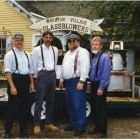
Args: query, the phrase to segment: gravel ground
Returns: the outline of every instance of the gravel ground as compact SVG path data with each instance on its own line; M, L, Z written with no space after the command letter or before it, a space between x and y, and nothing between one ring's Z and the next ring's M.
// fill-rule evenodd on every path
M139 131L140 125L140 110L134 109L109 109L107 110L108 118L108 133L106 138L109 139L140 139L140 129ZM42 120L41 127L42 134L39 136L34 135L33 129L34 127L33 123L29 122L28 123L28 129L31 134L30 139L43 139L47 138L52 139L72 139L70 138L77 139L92 139L93 137L94 136L87 133L88 129L93 128L94 126L92 119L93 118L88 119L87 124L87 128L86 133L81 136L77 137L74 137L73 135L74 131L69 132L65 132L64 129L65 126L69 125L68 118L67 120L65 116L59 116L55 117L53 124L59 127L60 128L60 132L58 133L54 133L50 131L46 131L44 127L44 123ZM15 119L11 133L11 138L18 139L28 139L28 137L24 137L19 134L19 131L18 126L19 128L18 121L18 117L15 118ZM0 138L3 138L4 134L4 112L5 110L0 111Z

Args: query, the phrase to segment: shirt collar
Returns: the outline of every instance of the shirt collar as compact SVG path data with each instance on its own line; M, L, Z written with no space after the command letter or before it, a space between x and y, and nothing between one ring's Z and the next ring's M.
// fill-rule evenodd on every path
M94 58L97 58L102 52L101 50L100 52L96 54Z
M51 46L51 44L49 48L47 48L44 43L42 46L44 49L50 50L48 49L53 47Z
M14 51L15 51L20 54L22 54L24 52L22 48L22 51L20 52L17 48L13 47Z

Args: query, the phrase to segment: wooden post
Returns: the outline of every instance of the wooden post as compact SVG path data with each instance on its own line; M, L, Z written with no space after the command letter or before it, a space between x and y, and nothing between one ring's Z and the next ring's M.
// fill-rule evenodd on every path
M135 94L135 71L133 71L132 74L132 98L134 98Z

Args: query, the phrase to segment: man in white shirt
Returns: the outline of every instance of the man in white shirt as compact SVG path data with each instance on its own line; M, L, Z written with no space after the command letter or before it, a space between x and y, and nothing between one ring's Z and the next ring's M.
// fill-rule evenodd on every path
M58 49L55 47L50 45L53 40L53 33L49 31L45 31L42 38L44 42L44 44L35 48L33 51L32 57L33 67L35 77L37 77L36 84L37 84L36 89L36 93L35 98L36 100L34 118L34 126L35 124L34 132L36 135L40 135L41 133L40 126L41 120L41 116L42 104L45 99L46 102L46 113L45 124L45 128L48 129L52 130L54 132L58 132L59 130L59 128L58 128L53 125L52 124L52 112L54 104L55 91L56 83L56 68L58 56Z
M12 129L14 119L15 111L15 110L17 106L17 102L19 102L19 107L18 105L19 111L19 124L20 134L24 135L25 136L30 136L30 134L27 130L27 117L29 102L28 102L29 97L28 96L30 91L32 92L34 91L33 74L32 64L30 54L24 51L23 48L24 40L24 36L21 34L16 34L15 33L13 42L15 46L13 46L15 47L11 50L5 55L4 62L5 69L4 70L5 73L8 81L7 91L8 95L8 105L5 118L5 133L4 138L10 138L10 133Z
M80 47L80 37L75 34L72 34L68 36L68 46L70 50L66 53L64 59L63 58L62 69L60 79L59 88L62 89L63 87L63 81L65 80L66 85L66 89L65 100L66 106L70 117L69 121L70 123L70 125L63 130L68 131L75 129L76 129L76 131L73 136L77 136L81 135L85 132L86 128L86 96L87 84L86 80L88 77L89 70L90 66L90 59L89 52L85 49Z

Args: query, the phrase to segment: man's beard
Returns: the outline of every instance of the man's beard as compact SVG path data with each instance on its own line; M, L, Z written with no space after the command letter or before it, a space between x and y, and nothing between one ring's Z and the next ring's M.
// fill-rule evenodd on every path
M100 53L101 48L101 46L99 49L95 51L93 50L92 49L92 53L97 54L99 51Z
M68 45L68 47L71 51L71 49L74 50L79 46L74 45L74 47L71 47L71 45Z
M67 47L71 50L72 48L73 50L77 48L76 46L73 47L69 46Z
M49 41L45 41L45 43L44 41L45 45L50 45L52 43Z

